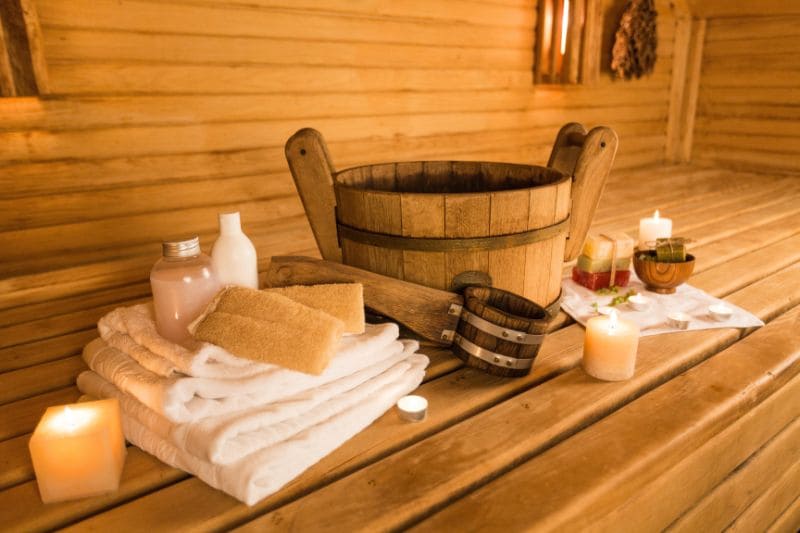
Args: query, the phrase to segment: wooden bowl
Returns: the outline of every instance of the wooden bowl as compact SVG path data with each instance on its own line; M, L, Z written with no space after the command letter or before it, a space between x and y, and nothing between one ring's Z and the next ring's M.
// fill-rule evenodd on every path
M673 294L677 287L688 280L694 270L695 259L693 255L687 254L687 260L679 263L659 262L655 260L655 251L635 251L633 262L636 274L645 285L648 290L662 294ZM648 255L654 259L639 259L642 254Z

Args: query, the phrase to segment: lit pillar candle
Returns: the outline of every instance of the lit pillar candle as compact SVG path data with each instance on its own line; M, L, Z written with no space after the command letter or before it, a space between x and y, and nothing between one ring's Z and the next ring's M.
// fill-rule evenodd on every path
M608 316L600 316L589 319L586 325L586 330L584 342L583 367L588 374L599 379L609 381L619 381L631 378L634 372L640 332L639 327L636 323L618 318L616 311L612 311Z
M672 234L672 220L668 218L663 218L659 216L659 211L656 210L653 217L640 219L639 230L639 248L644 249L651 248L646 244L650 242L654 243L659 238L669 238Z
M126 451L117 399L102 400L48 408L36 428L29 442L29 448L41 498L46 503L97 495L117 490L124 463Z

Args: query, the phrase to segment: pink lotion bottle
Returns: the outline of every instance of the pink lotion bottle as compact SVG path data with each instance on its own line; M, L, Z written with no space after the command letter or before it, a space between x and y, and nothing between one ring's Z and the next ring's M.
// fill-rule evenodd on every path
M214 271L223 286L232 285L258 289L259 281L256 249L250 240L242 231L239 211L219 214L220 235L212 247L211 258Z
M169 340L179 344L185 344L191 339L191 335L187 329L188 325L203 312L207 305L222 287L213 270L210 258L201 252L198 236L182 240L166 241L162 243L162 258L156 263L151 271L150 280L153 294L156 326L160 335Z

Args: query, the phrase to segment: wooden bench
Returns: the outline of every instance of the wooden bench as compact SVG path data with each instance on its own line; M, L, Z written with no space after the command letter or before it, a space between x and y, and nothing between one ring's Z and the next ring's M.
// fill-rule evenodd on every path
M226 529L241 526L243 530L375 530L406 528L434 531L491 528L646 530L712 531L721 529L794 531L800 523L800 243L800 181L797 177L737 172L709 167L675 166L629 170L613 174L595 218L594 229L635 231L638 218L659 208L674 219L675 232L692 238L697 264L690 284L744 307L768 323L758 330L715 329L642 338L634 379L611 384L591 379L579 368L584 330L562 314L556 321L528 378L498 379L465 367L446 350L427 348L432 361L420 391L430 402L428 420L419 424L403 424L392 411L274 495L251 508L131 446L119 492L107 496L57 504L41 504L27 449L30 433L46 407L78 399L75 378L85 367L79 355L83 345L94 337L96 319L113 308L148 298L146 276L152 257L71 266L57 274L18 275L1 280L0 313L0 524L13 532L71 526L76 529L125 530ZM278 253L313 253L313 241L305 221L294 213L278 231L256 239L258 247ZM104 278L124 281L103 285Z

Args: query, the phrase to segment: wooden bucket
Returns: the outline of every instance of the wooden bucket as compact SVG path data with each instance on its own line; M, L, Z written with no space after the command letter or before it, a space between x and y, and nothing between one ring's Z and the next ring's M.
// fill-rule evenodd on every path
M506 377L517 377L527 375L530 371L543 341L551 318L545 309L529 300L509 292L489 287L467 287L464 292L464 308L453 339L453 353L467 364L494 375Z
M587 134L581 125L569 124L560 131L548 167L501 163L448 161L405 162L368 165L335 172L322 136L316 130L302 129L287 141L286 156L323 258L438 289L459 290L468 285L488 285L519 294L545 307L559 299L563 261L573 259L579 253L617 148L616 134L608 128L596 128Z

